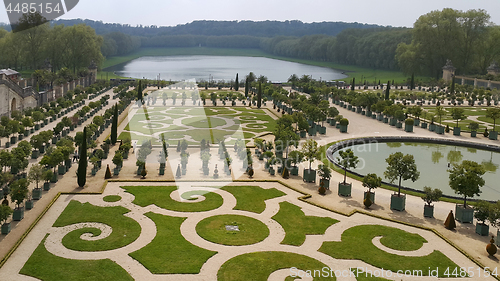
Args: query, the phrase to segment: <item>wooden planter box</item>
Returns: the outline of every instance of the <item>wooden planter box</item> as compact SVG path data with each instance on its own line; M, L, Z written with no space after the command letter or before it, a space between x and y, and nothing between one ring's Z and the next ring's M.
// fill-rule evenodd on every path
M309 136L315 136L316 134L316 128L312 126L311 126L308 131Z
M373 205L375 202L375 194L374 192L370 192L370 199L372 202ZM367 193L369 193L365 191L364 193L363 200L366 199Z
M413 132L413 125L411 125L405 124L405 132Z
M389 123L390 126L396 126L397 122L398 121L394 118L390 118Z
M294 176L298 176L298 171L299 171L297 166L294 166L290 167L290 174Z
M402 128L402 123L401 122L397 122L396 124L396 128Z
M47 191L50 190L50 182L44 182L43 189L43 190Z
M475 232L480 235L483 236L488 236L489 232L489 225L487 225L483 223L477 223L476 226Z
M453 135L460 136L461 132L461 128L459 127L454 127L453 130Z
M13 221L21 221L24 217L24 207L22 207L14 209L12 216L13 217Z
M58 174L60 175L64 175L66 172L66 167L63 165L59 165L58 168Z
M42 189L40 188L34 188L32 192L32 199L34 200L38 200L42 198Z
M56 183L58 180L58 175L55 173L54 173L50 182L52 183Z
M436 125L434 124L430 124L429 127L429 131L435 131L436 129Z
M319 132L321 135L325 135L326 133L326 127L322 127L324 126L320 127Z
M377 118L378 121L383 121L384 119L383 115L379 113L376 118Z
M306 182L312 182L314 183L316 179L316 171L312 169L304 169L303 172L303 181Z
M419 119L415 119L414 122L414 126L417 126L417 128L420 124L420 120Z
M300 138L305 138L307 136L307 132L305 131L300 131Z
M428 206L426 203L424 206L424 217L426 217L433 218L434 208L434 206Z
M460 204L457 204L455 210L455 219L460 222L463 223L472 223L473 221L473 219L474 209L469 207L468 208L464 208L464 206Z
M340 129L339 127L341 133L347 133L348 125L340 125Z
M323 183L324 188L328 190L329 190L330 186L330 180L324 179L320 179L319 187Z
M10 222L8 223L4 223L1 227L1 234L6 235L10 233L11 229L11 224Z
M477 133L477 131L471 131L471 137L476 137Z
M498 132L496 131L490 131L489 134L489 139L492 140L497 140L498 138Z
M423 122L420 124L420 126L421 128L426 129L427 129L427 123Z
M25 202L25 206L26 210L31 210L33 208L34 204L33 200L29 200Z
M392 194L391 197L391 202L390 209L392 210L396 210L401 211L405 210L406 195L398 196L396 195L398 194Z
M437 126L436 129L436 133L440 134L444 134L445 130L445 127L441 126Z
M338 195L345 196L345 197L349 197L351 196L352 184L350 183L343 183L339 182L338 187Z

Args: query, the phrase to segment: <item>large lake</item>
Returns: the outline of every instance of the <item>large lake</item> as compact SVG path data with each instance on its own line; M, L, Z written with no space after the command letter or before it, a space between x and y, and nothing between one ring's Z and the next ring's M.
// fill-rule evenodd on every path
M295 74L300 77L305 74L310 75L315 79L330 80L341 79L347 77L339 71L328 68L309 65L261 57L227 56L150 56L138 58L118 67L111 68L117 75L135 78L141 78L156 79L160 73L160 79L178 81L190 79L194 78L198 81L203 80L224 80L229 81L234 78L238 72L240 81L251 71L258 76L263 75L273 82L286 82L291 75Z

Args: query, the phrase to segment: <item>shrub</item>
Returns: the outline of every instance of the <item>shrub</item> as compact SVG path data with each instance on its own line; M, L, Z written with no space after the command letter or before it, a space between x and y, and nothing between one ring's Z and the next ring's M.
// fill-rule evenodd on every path
M344 119L341 119L339 123L341 124L339 125L346 126L350 123L349 122L347 118L342 118Z
M484 137L488 137L489 135L489 133L486 127L485 130L483 134Z
M414 125L414 120L415 119L409 118L405 120L405 124L408 125L412 125L410 126Z

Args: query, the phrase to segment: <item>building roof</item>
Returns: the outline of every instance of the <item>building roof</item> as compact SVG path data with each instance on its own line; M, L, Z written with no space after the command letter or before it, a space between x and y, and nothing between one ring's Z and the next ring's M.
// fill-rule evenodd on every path
M1 69L0 71L0 75L3 74L8 75L6 76L17 75L20 73L16 71L9 68L7 69Z

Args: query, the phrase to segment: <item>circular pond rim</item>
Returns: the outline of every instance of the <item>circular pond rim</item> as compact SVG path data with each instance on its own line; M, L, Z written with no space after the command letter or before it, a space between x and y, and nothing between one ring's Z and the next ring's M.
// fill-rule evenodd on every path
M489 151L500 153L500 146L496 145L478 143L456 140L437 138L415 137L389 136L383 136L379 137L365 137L340 141L327 148L326 155L328 160L338 167L344 169L334 160L333 154L339 150L351 146L363 144L377 143L400 142L400 143L407 142L428 143L450 145L466 147L479 149ZM401 186L401 189L424 194L422 190ZM442 197L451 199L462 200L464 199L461 197L452 196L443 194ZM347 169L350 173L361 178L365 176L354 171ZM382 183L392 187L398 188L398 186L389 182L382 181ZM485 200L483 199L472 199L468 198L467 200L474 201ZM487 200L486 201L495 202L497 201Z

